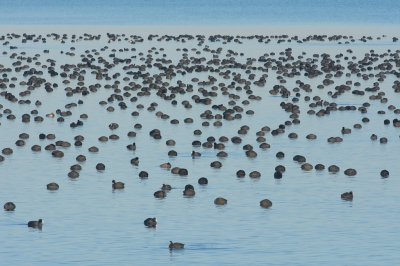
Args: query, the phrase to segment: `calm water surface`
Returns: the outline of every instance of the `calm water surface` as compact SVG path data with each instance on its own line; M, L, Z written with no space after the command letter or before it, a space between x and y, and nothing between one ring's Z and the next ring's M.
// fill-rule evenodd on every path
M77 86L77 79L66 85L62 84L63 78L43 76L48 82L60 84L58 88L48 94L41 86L25 98L17 94L27 88L17 85L24 79L23 72L9 72L8 77L17 77L16 88L6 88L20 99L31 99L32 105L12 103L0 97L1 113L8 107L18 119L8 120L5 113L0 119L0 150L10 146L15 152L11 155L4 155L5 161L0 163L0 203L11 201L17 205L15 212L3 212L0 216L0 234L3 240L0 256L3 265L53 265L57 264L100 265L164 264L183 265L289 265L393 265L399 261L400 234L398 229L400 189L398 157L400 128L382 124L384 119L400 118L387 108L390 104L400 107L400 96L391 89L396 76L390 75L379 86L389 100L386 104L367 99L373 93L357 96L347 92L333 100L326 93L349 80L361 82L360 90L372 86L376 78L365 81L359 76L332 78L335 84L317 90L325 75L312 79L303 76L287 80L285 87L292 90L297 79L311 85L312 93L300 92L300 124L286 127L284 134L273 136L267 131L265 138L272 148L262 151L256 141L256 132L266 125L273 129L291 118L278 104L293 100L270 95L269 90L278 83L276 71L269 71L266 87L251 86L254 95L262 96L262 101L251 101L248 106L240 103L248 97L245 91L228 90L240 96L237 104L256 113L233 121L221 120L223 127L202 126L201 113L208 109L215 113L223 113L191 100L200 86L190 80L195 76L204 81L211 74L221 82L230 83L216 73L193 73L185 76L178 75L168 82L175 85L178 80L194 86L194 92L176 96L177 106L154 95L141 97L135 104L124 98L127 110L119 109L117 100L102 107L98 101L105 100L115 91L103 87L114 84L115 79L98 81L87 69L84 86L99 83L103 86L95 93L66 97L64 88ZM109 60L110 49L117 49L116 56L125 59L137 54L136 64L141 64L139 53L143 52L145 57L151 47L164 48L155 58L160 58L163 52L175 65L184 53L176 48L188 48L188 56L212 58L212 54L204 52L194 40L186 43L147 41L147 34L208 34L220 33L247 35L259 31L267 35L281 33L303 37L314 32L333 34L352 34L356 40L363 35L370 35L375 39L366 43L356 42L346 45L335 42L266 44L243 40L243 44L203 43L212 49L223 48L220 58L226 58L228 48L245 55L235 60L244 63L248 57L257 58L265 53L276 52L275 59L279 58L279 53L291 46L295 58L305 52L305 58L324 53L334 56L351 48L358 60L371 50L379 54L400 49L391 39L397 33L384 28L324 28L274 27L257 28L209 27L105 27L0 26L0 36L11 32L45 34L54 32L81 35L86 32L103 34L100 41L61 44L48 38L48 43L21 43L20 39L9 40L11 44L0 47L0 64L14 69L10 55L24 51L27 56L41 55L38 61L49 66L47 59L56 60L56 71L61 72L60 65L81 62L81 55L87 50L110 47L100 55ZM55 13L52 5L45 6L49 12L36 9L35 2L16 2L21 12L27 9L39 12L24 12L25 16L5 11L1 24L24 24L32 18L32 24L50 24L48 20L54 18L54 24L155 25L166 19L172 22L167 25L182 25L181 12L141 23L135 21L147 12L137 12L130 16L124 14L94 22L94 15L90 13L84 19L81 13L87 6L80 8L80 2L57 6L64 8L68 21L62 20L64 12ZM371 103L367 115L357 111L337 111L323 117L307 114L309 102L304 101L304 96L317 96L330 102L359 107L365 102ZM192 148L193 140L205 141L210 136L242 137L242 144L225 143L228 158L218 158L214 149ZM388 12L385 18L393 23L396 2L391 1L380 4L370 1L365 8L376 9L376 14L370 13L372 23L384 23L380 12ZM43 147L56 141L38 139L40 133L54 133L57 140L69 141L73 146L61 149L65 155L62 159L55 158ZM324 171L302 171L299 164L291 159L298 154L305 156L310 164L339 165L341 172L334 174ZM106 32L143 35L145 42L132 45L125 41L107 43ZM85 103L69 109L73 113L61 123L44 115L80 99ZM81 154L87 157L78 179L68 179L69 167L78 162L74 159ZM158 166L166 162L189 170L189 175L185 177L174 175ZM234 2L224 18L216 17L210 25L226 25L218 20L230 21L233 11L243 6L243 2ZM122 81L125 74L121 64L109 71L109 75L119 72L120 89L134 81L140 84L142 80ZM21 123L21 116L37 109L44 121ZM162 120L146 109L153 101L158 103L156 110L170 115L170 120ZM152 196L165 183L174 187L163 200ZM27 228L27 221L43 218L45 223L42 230ZM186 184L195 185L196 197L183 197L182 192ZM158 217L158 228L145 228L142 221L149 217ZM247 159L242 146L250 143L259 156ZM185 243L185 249L169 252L168 245L169 240ZM212 104L227 104L231 99L217 91L218 96L212 98ZM70 128L69 124L76 121L82 113L89 114L82 127ZM276 165L284 165L287 169L280 181L273 177ZM353 202L342 201L339 194L352 190L355 195ZM124 182L126 189L113 191L110 184L113 179ZM30 134L24 147L17 147L15 143L23 132ZM111 13L132 6L123 1L109 8ZM347 16L356 8L348 6L340 12L352 21L361 15ZM156 128L161 130L162 140L155 140L149 136L149 131ZM369 139L372 133L389 139L387 145ZM258 203L267 197L274 203L270 209L262 209ZM101 143L98 137L119 134L120 139ZM47 191L45 185L56 181L60 186L59 191ZM228 198L228 205L216 206L213 202L216 197ZM76 134L86 138L80 148L73 145ZM326 141L331 136L343 136L343 142L331 144ZM343 171L352 167L359 173L354 177L344 176ZM239 136L237 132L243 124L250 127L248 134ZM209 164L218 159L224 166L219 169L212 169ZM249 179L248 173L255 170L263 175L258 179ZM208 177L207 187L196 184L199 177ZM390 170L390 177L382 180L379 173L384 169ZM236 178L236 173L241 168L248 174L244 179ZM100 1L93 8L102 14L105 2ZM128 151L124 146L135 141L137 151ZM142 181L138 176L139 171L147 171L150 177ZM342 126L352 128L352 134L341 135ZM42 145L42 152L34 152L29 149L35 144ZM193 149L203 154L194 160L189 155ZM106 165L106 171L96 171L95 166L100 162ZM194 107L188 110L180 103L187 99ZM311 142L304 137L312 132L319 137ZM294 21L310 22L307 17L296 15ZM114 121L120 127L112 132L107 126ZM76 48L74 58L65 54L72 46ZM117 52L124 47L137 48L135 52ZM292 141L286 136L295 131L300 137ZM140 157L139 166L130 165L130 159ZM177 140L174 147L164 145L167 139ZM178 157L167 157L170 149L178 151ZM255 15L249 23L255 25L262 15ZM187 116L195 119L193 124L182 123ZM98 153L87 152L92 145L100 148ZM155 4L155 9L168 8L164 2ZM332 1L323 1L309 8L314 9ZM135 138L126 137L129 130L138 133ZM279 159L275 156L278 151L285 152L285 158ZM159 73L158 68L146 69L151 75ZM204 132L200 137L192 134L197 128ZM106 106L115 106L115 112L106 112ZM15 10L11 3L3 3L8 10ZM179 119L179 125L169 124L171 119ZM233 69L244 77L249 76L242 70ZM134 129L135 123L142 123L143 129ZM206 2L204 6L194 7L207 9L212 3ZM362 117L369 117L370 123L362 123ZM355 123L362 124L362 129L353 129ZM386 110L386 115L377 115L378 110ZM137 118L130 115L133 111L141 113ZM33 105L36 100L43 101L41 106ZM223 1L215 7L224 10ZM197 48L202 55L196 55L192 48ZM11 51L9 45L15 45L19 48ZM120 22L127 17L132 18L126 23ZM145 109L135 108L141 102ZM74 11L79 22L74 24ZM43 49L50 49L50 54L44 54ZM256 71L256 80L263 73ZM208 23L197 19L202 26ZM264 4L259 0L254 6ZM387 37L377 41L385 33ZM41 68L31 63L30 67ZM131 91L133 97L138 91Z
M38 25L152 25L156 26L165 25L179 26L183 25L232 26L274 25L287 24L293 25L304 24L314 25L327 24L356 24L360 25L389 24L399 24L398 11L400 7L400 2L395 0L370 0L366 1L358 0L322 0L318 1L294 0L283 0L279 1L265 0L254 0L250 1L236 0L223 0L215 1L211 0L193 1L173 0L169 1L157 0L123 0L111 2L104 0L92 0L82 1L78 0L62 1L40 0L16 0L14 1L3 1L1 5L2 11L1 24Z

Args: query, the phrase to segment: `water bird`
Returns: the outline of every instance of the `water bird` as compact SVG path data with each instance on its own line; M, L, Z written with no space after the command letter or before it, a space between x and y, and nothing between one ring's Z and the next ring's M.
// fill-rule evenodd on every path
M115 189L123 189L124 187L124 183L122 182L117 182L114 180L112 180L112 188Z
M109 126L110 129L113 130L117 129L119 126L117 123L111 123Z
M162 168L171 168L171 164L168 162L166 163L164 163L159 166Z
M58 190L59 189L59 185L56 183L52 182L52 183L47 184L47 189L50 190Z
M155 218L148 218L144 221L144 225L148 227L156 227L157 223L157 219Z
M345 200L352 200L353 198L353 193L351 190L350 192L346 192L342 194L341 193L341 198Z
M40 219L37 221L29 221L28 223L28 227L32 227L34 228L38 227L42 227L43 223L43 221L44 220Z
M171 190L171 186L167 184L163 184L161 189L164 190Z
M184 245L186 245L181 243L175 242L174 244L171 240L169 243L169 249L180 249L184 248Z
M270 200L266 199L265 199L261 201L260 202L260 206L264 208L268 208L272 206L272 202Z
M5 202L4 209L6 211L14 211L16 207L16 205L12 202L7 202L6 204Z
M192 150L191 156L193 157L197 157L201 156L201 153L193 151Z
M223 205L227 204L227 200L224 198L219 197L214 200L214 204L219 205Z

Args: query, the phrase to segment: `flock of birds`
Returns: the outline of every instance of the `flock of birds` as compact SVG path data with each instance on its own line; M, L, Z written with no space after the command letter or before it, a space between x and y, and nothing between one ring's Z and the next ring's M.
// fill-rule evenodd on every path
M399 51L377 54L372 50L359 60L350 54L354 52L349 48L346 55L313 54L309 59L304 52L295 59L292 49L288 47L276 57L274 53L260 55L258 58L237 59L245 55L227 48L226 58L220 59L223 48L212 49L203 43L207 41L227 44L233 42L239 45L246 41L256 41L267 44L275 40L279 43L295 43L330 41L340 44L347 44L358 41L367 42L374 38L364 36L358 40L350 36L335 35L329 37L325 35L311 35L301 39L297 36L278 35L270 36L262 35L244 36L212 35L207 38L203 35L158 36L149 34L147 41L175 41L183 44L189 41L197 41L200 49L190 49L195 54L190 57L186 48L176 50L185 52L177 62L168 59L163 49L150 48L147 55L133 48L113 49L108 57L102 57L100 52L106 52L109 48L87 50L80 57L82 62L59 65L62 73L56 71L57 60L49 59L44 63L38 61L40 54L29 56L24 52L12 54L14 71L22 73L26 79L15 85L16 77L9 78L13 69L0 64L0 86L2 99L8 103L30 104L31 100L23 98L32 94L36 88L44 87L47 92L51 92L60 86L55 83L51 83L42 78L46 71L50 77L62 76L67 98L76 94L87 96L101 88L101 83L85 85L85 76L88 71L100 82L115 80L113 85L103 85L107 89L112 88L113 92L106 101L100 101L101 106L118 100L120 109L127 109L126 99L133 103L143 96L150 95L153 90L157 96L177 106L176 94L192 93L197 85L200 95L193 95L192 99L195 104L212 105L213 109L223 113L214 115L211 110L207 110L199 116L209 120L216 119L213 126L222 126L221 118L230 121L242 118L243 107L238 105L239 91L245 91L249 98L241 103L246 107L252 100L262 100L260 96L254 95L255 87L267 87L268 71L275 71L279 75L274 85L268 84L270 94L293 100L291 102L281 102L281 108L290 113L291 121L286 121L271 131L269 127L265 127L256 134L261 149L267 149L271 146L265 142L264 134L269 131L273 135L284 133L285 127L300 123L298 102L302 91L306 93L312 92L311 86L303 79L326 75L319 89L333 85L333 77L352 76L361 77L365 80L377 78L372 88L367 88L363 91L354 89L352 93L362 96L367 92L376 92L380 91L379 82L383 82L387 75L400 76L394 68L400 66ZM71 37L71 44L83 41L100 41L101 35L68 36L53 33L46 36L31 34L9 34L0 38L7 46L12 41L22 39L22 43L33 42L45 43L52 39L65 44ZM315 96L311 108L321 107L320 111L309 110L307 114L320 116L329 115L332 111L356 110L354 106L341 107ZM145 42L143 37L135 35L128 36L107 33L108 43L124 41L130 45ZM207 80L192 79L193 84L186 84L179 80L175 86L167 82L177 77L200 72L209 72ZM336 86L326 94L333 99L360 85L349 81L344 84ZM202 143L193 141L193 146L213 147L221 150L225 148L224 141L229 141L227 137L221 137L218 144L214 138ZM124 94L118 86L121 73L110 73L122 65L122 70L127 71L123 81L142 80L142 84L133 81L123 88ZM70 143L61 141L55 145L47 145L45 150L51 150L54 157L64 157L64 152L56 150L57 146L70 147ZM46 115L50 119L58 116L57 121L61 123L73 113L59 109ZM218 90L230 99L227 107L223 104L211 104ZM166 197L166 191L171 190L171 186L163 183L161 190L154 192L154 197L161 198ZM248 144L243 147L248 157L258 156L252 145ZM193 185L187 184L182 195L192 196L196 194ZM381 90L377 95L370 96L370 100L379 100L383 103L388 102ZM43 227L43 219L28 222L28 227L39 228ZM79 165L74 165L68 175L71 179L78 177ZM147 218L144 222L144 226L153 227L157 225L157 218ZM297 86L291 90L285 86L288 80L296 77L300 78L295 82ZM277 166L274 178L280 179L285 170L284 166ZM184 249L184 244L169 241L169 249ZM112 189L124 189L125 183L112 180ZM227 205L227 199L218 196L213 202L218 205ZM8 201L4 206L5 211L14 211L16 207L14 203ZM341 198L345 200L353 200L353 191L342 193ZM161 139L160 130L154 129L149 133L154 139ZM171 172L184 175L188 173L185 168L173 168ZM37 110L31 110L36 122L44 121ZM260 202L261 207L268 208L272 206L272 201L265 199ZM6 109L2 112L11 120L16 118L10 109ZM59 184L49 183L46 189L53 190L59 189ZM217 79L213 74L230 81L216 85ZM155 114L163 119L170 119L169 115L159 111ZM71 128L84 125L83 121L79 120L70 124ZM75 47L70 47L70 52L60 52L73 58ZM208 178L202 177L197 182L202 185L208 185ZM331 137L327 142L340 142L344 140L339 137ZM31 117L28 113L21 116L23 122L29 122ZM296 155L294 161L305 162L305 156ZM340 167L333 165L329 167L329 172L338 172ZM355 169L346 169L345 174L351 176L356 174ZM248 127L243 125L238 134L247 134ZM314 167L306 162L301 168L307 171ZM341 134L351 134L351 129L342 127ZM369 103L357 109L366 114ZM110 123L109 128L114 131L120 126L116 123ZM259 178L261 173L255 171L250 173L250 177ZM153 68L158 69L159 73L151 76L148 71ZM392 88L400 93L400 82L395 83ZM241 137L234 137L230 139L234 143L241 143ZM1 151L6 155L12 153L12 148L6 148ZM216 160L210 166L218 168L223 165ZM192 108L190 101L183 101L184 108ZM136 142L127 146L128 150L136 150ZM139 165L139 157L131 159L131 164ZM96 170L105 170L105 165L100 163L96 166ZM75 146L81 146L83 137L76 139ZM399 109L391 105L388 109L400 114ZM33 145L32 151L41 151L40 145ZM160 167L171 169L171 163L164 163ZM242 169L236 173L239 178L246 174ZM383 170L380 176L389 177L389 171ZM400 120L394 119L393 126L400 127ZM177 156L177 151L170 150L168 156ZM158 104L154 103L147 110L154 111ZM315 169L323 170L326 166L316 164ZM70 81L77 82L76 88L69 87ZM49 135L41 134L40 139L51 139ZM91 147L88 152L98 152L98 147ZM192 151L192 157L202 156L199 152ZM25 145L23 139L16 142L19 147ZM228 153L221 151L217 156L226 157ZM298 137L296 133L291 133L288 137L294 139ZM77 162L86 160L85 156L80 155ZM102 135L98 140L105 141L110 139ZM317 139L316 135L310 134L307 139ZM114 112L114 107L108 106L106 111ZM255 111L248 109L245 114L252 115ZM147 172L140 172L139 177L146 177ZM193 119L187 118L184 123L193 123ZM176 141L168 140L167 145L174 145ZM77 105L73 103L65 106L69 109ZM16 89L20 90L19 95L22 99L17 99ZM201 126L209 126L210 122L204 121ZM201 130L195 130L194 135L201 135ZM180 123L175 119L171 119L171 124ZM312 99L308 96L304 96L305 102ZM80 119L86 119L88 115L82 114ZM136 136L135 132L129 132L128 136ZM136 108L143 109L144 105L138 104ZM38 99L34 105L43 105ZM9 46L13 50L17 50L18 46ZM139 112L132 112L132 116L138 116ZM377 136L373 134L370 139L376 140ZM385 119L384 124L390 124L390 120ZM281 152L275 156L281 157L285 155ZM4 161L6 157L0 156L0 162ZM209 56L198 56L203 52ZM397 38L393 36L392 41L397 42ZM38 68L27 65L33 63ZM243 72L249 76L245 77L239 71ZM132 92L137 92L137 96L132 96ZM354 128L362 128L357 123ZM115 134L109 138L119 138ZM134 126L140 129L140 123ZM385 143L385 139L381 139L381 143ZM3 55L9 54L4 50ZM256 74L260 74L257 80Z

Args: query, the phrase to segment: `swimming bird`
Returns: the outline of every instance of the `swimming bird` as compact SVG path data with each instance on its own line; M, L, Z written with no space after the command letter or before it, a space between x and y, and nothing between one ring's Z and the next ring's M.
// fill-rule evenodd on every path
M192 157L196 157L201 156L201 153L193 151L192 151L191 155Z
M50 117L53 118L55 116L54 113L49 113L51 114L46 114L46 117Z
M189 184L188 183L185 187L185 190L194 190L194 189L193 185Z
M180 249L184 248L184 245L186 245L181 243L175 242L174 244L171 240L169 243L169 249Z
M200 177L202 178L199 178L198 183L202 185L204 185L208 184L208 179L204 177Z
M272 206L272 202L270 200L266 199L265 199L261 201L260 202L260 206L264 208L268 208Z
M56 183L52 182L52 183L47 184L47 189L50 190L58 190L59 189L59 185Z
M165 198L167 195L165 191L161 190L159 191L154 192L154 197L159 198Z
M219 205L223 205L227 204L227 200L224 198L219 197L214 200L214 204Z
M352 200L353 198L353 193L351 190L350 192L346 192L342 194L341 193L341 198L347 200Z
M148 226L149 227L156 227L157 223L157 219L155 218L148 218L144 221L144 225Z
M139 163L139 159L140 158L136 157L132 159L131 160L131 164L136 165L140 164Z
M16 207L16 205L12 202L7 202L6 204L5 202L4 209L6 211L14 211Z
M342 126L342 131L341 129L342 134L347 134L351 133L351 129L343 127Z
M136 150L136 144L134 143L132 144L130 144L126 146L128 150Z
M171 168L171 164L168 162L166 163L164 163L159 166L162 168Z
M40 219L37 221L29 221L28 223L28 227L42 227L43 223L43 221L44 220Z
M119 126L117 123L111 123L109 126L110 129L113 130L117 129Z
M163 184L161 189L164 190L171 190L171 186L167 184Z
M123 189L124 187L124 183L122 182L117 182L114 180L112 180L112 188L115 189Z
M186 189L183 191L183 195L188 196L194 196L195 194L195 193L194 189Z

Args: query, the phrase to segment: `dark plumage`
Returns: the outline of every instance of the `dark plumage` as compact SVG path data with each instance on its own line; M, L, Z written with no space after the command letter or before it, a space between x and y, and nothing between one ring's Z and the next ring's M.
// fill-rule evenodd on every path
M202 185L204 185L208 184L208 182L207 178L203 177L201 177L200 179L199 177L198 183Z
M43 221L44 220L40 219L37 221L29 221L28 223L28 227L41 227L43 225Z
M272 206L272 202L270 200L266 199L265 199L261 201L260 202L260 206L264 208L268 208Z
M192 157L196 157L201 156L201 153L193 151L192 151L191 155Z
M157 223L157 219L155 218L148 218L144 221L144 225L150 227L156 227Z
M181 243L175 242L174 244L171 240L169 243L169 249L180 249L184 248L184 245L186 245Z
M171 164L168 162L166 163L164 163L159 166L162 168L171 168Z
M128 150L136 150L136 144L134 143L132 144L130 144L126 146Z
M167 184L163 184L161 189L164 190L171 190L171 186Z
M282 177L282 173L280 171L276 171L274 174L274 178L277 179L281 179Z
M6 211L14 211L16 207L16 205L12 202L7 202L6 204L5 202L4 209Z
M195 193L194 189L188 189L183 191L183 195L188 196L194 196L195 194Z
M347 200L352 200L353 198L353 193L351 190L350 192L346 192L342 194L341 193L341 198Z
M159 198L163 198L167 196L166 192L162 190L154 192L154 197Z
M117 123L111 123L109 126L110 129L113 130L117 129L119 126Z
M112 180L112 188L115 189L123 189L124 187L124 183L122 182L117 182L114 180Z
M227 204L227 200L224 198L219 197L214 200L214 204L219 205L223 205Z
M189 189L193 190L194 190L194 189L193 185L189 184L185 186L185 190L191 190Z
M59 185L56 183L52 182L52 183L47 184L47 189L50 190L58 190L59 189Z

